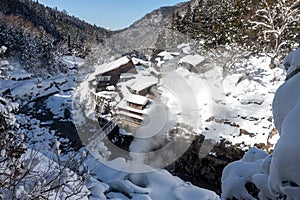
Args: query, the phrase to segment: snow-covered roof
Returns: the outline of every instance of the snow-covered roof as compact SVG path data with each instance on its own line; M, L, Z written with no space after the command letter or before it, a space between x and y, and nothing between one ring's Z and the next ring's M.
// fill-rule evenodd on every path
M101 65L96 67L96 69L95 73L100 74L102 74L106 72L114 70L118 68L123 65L124 65L131 61L130 60L127 56L123 56L125 57L122 57L116 60L106 64Z
M133 77L136 75L132 73L121 73L120 76L120 78L128 78Z
M139 76L135 78L131 85L130 83L130 85L129 86L130 88L138 92L152 86L157 84L158 83L158 79L156 77L152 76Z
M145 97L140 95L131 94L130 96L126 97L125 98L126 101L132 103L139 105L146 105L148 101L148 98Z
M205 59L204 57L199 55L200 54L196 54L194 55L188 55L180 59L179 64L183 63L187 63L192 65L195 66L203 62Z
M90 75L88 79L88 81L94 80L96 76L116 69L130 62L132 60L126 56L125 56L109 63L101 64L103 65L96 66L96 68L95 72Z
M142 109L144 110L138 110L140 109L133 108L127 105L126 101L123 98L123 101L122 99L116 107L116 109L121 110L125 110L130 111L141 114L148 114L149 110L148 108Z
M163 60L170 60L174 58L175 56L179 56L180 54L180 52L175 52L177 51L172 52L166 51L162 51L164 52L160 52L157 56L159 57L163 57Z
M140 65L138 64L142 65L149 66L151 62L147 61L137 58L133 57L132 60L135 65Z

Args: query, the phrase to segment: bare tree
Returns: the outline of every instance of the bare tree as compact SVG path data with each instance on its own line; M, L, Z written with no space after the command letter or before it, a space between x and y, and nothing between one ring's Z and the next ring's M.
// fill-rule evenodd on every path
M299 8L300 0L273 0L275 1L262 0L261 9L258 9L251 18L249 22L253 25L253 29L258 31L259 40L261 40L261 44L266 46L264 49L264 51L271 60L270 67L271 69L275 67L274 60L282 53L283 49L290 50L293 44L296 40L298 30Z
M205 52L201 52L202 55L207 55L206 58L206 63L204 63L203 68L208 68L212 66L219 67L222 69L222 77L224 78L229 75L233 73L237 70L238 67L240 67L241 63L247 59L251 56L251 52L246 50L242 47L234 45L222 45L217 48L211 49Z
M87 198L89 191L85 184L88 177L86 170L76 171L82 165L82 161L85 157L78 158L76 154L71 155L66 161L61 160L59 153L59 146L58 144L54 154L50 153L50 157L43 155L37 150L29 150L21 152L20 150L26 150L19 147L13 152L4 150L3 145L1 150L0 169L0 199L76 199L82 199ZM7 144L5 149L8 149Z

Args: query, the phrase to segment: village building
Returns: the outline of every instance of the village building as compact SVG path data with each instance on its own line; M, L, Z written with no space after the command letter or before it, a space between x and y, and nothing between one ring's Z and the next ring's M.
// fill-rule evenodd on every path
M109 114L111 114L120 128L126 131L134 134L143 124L144 117L148 115L150 105L155 97L158 83L158 72L153 72L142 66L135 66L134 62L129 57L125 56L115 61L105 64L96 67L95 72L88 77L89 86L91 90L91 93L96 101L96 110L100 117Z
M116 118L120 127L125 130L132 133L135 133L138 128L142 125L144 118L144 116L148 114L149 109L149 105L153 102L146 97L140 95L132 94L130 96L126 97L122 100L120 102L116 107L116 114L115 118Z
M94 88L96 89L96 93L98 92L107 90L107 86L112 86L116 87L116 85L119 81L121 76L121 74L137 74L137 72L134 64L130 58L126 56L124 56L112 62L98 66L96 68L95 72L89 76L88 80L89 82L90 88Z

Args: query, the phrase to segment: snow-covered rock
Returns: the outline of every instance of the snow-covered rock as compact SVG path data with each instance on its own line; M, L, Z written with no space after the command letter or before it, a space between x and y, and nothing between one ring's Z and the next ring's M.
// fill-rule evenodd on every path
M47 102L46 100L46 105L51 111L54 117L54 119L57 118L64 118L66 110L71 111L72 105L72 94L70 91L69 93L63 94L56 94L48 98Z
M98 162L89 158L87 164L94 172L96 177L102 180L108 184L114 192L110 192L108 195L109 198L113 198L128 199L124 197L130 197L138 200L142 199L151 200L149 199L158 200L162 199L175 200L192 200L196 199L211 200L217 200L221 198L214 192L194 186L191 183L185 182L179 178L172 175L165 170L160 170L150 169L149 166L141 165L139 167L148 169L149 173L128 173L134 169L130 161L126 161L125 159L117 159L96 164ZM116 170L122 165L123 171Z
M213 192L208 190L199 188L187 183L185 183L181 185L174 190L173 193L177 200L192 200L196 199L207 200L218 200L221 198Z

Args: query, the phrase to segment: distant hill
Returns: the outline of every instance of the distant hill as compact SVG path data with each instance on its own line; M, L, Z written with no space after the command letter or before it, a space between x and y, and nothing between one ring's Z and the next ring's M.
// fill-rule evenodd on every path
M129 29L138 28L147 26L158 27L169 27L171 26L172 18L173 14L177 11L185 10L188 4L187 2L183 3L180 3L176 5L172 6L170 6L162 7L151 12L147 14L143 17L134 23L129 27Z
M54 8L47 7L37 2L30 0L0 0L0 45L8 46L8 51L6 52L6 56L19 56L26 67L31 68L35 65L44 64L53 64L51 60L52 54L74 54L81 57L85 57L89 53L91 45L99 43L112 34L112 32L94 25L91 25L75 17L69 15L64 11L60 11Z
M100 56L97 55L103 55L102 62L109 61L112 56L119 57L125 54L132 53L132 50L136 50L148 56L154 54L162 49L166 49L171 46L179 40L180 36L176 35L172 29L172 21L174 13L178 12L183 12L189 4L189 2L185 2L172 6L168 6L159 8L147 14L143 17L135 22L127 28L120 30L114 32L114 35L107 40L104 46L99 47L96 52L93 53L96 55L91 55L92 59L90 60L94 60ZM174 42L173 38L175 38L176 41Z

